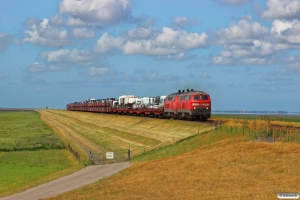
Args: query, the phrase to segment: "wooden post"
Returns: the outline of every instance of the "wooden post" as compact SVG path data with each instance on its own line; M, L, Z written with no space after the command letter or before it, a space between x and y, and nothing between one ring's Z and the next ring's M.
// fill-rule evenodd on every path
M130 148L129 146L128 153L128 160L132 159L131 158L130 153L131 155Z

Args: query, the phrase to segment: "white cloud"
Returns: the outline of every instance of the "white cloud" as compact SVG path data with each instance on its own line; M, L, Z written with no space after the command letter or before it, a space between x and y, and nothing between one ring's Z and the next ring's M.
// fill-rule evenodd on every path
M212 63L219 65L236 65L240 64L245 65L268 65L273 62L273 55L283 48L283 46L273 41L270 33L269 28L262 26L260 23L251 21L250 17L244 17L244 18L235 23L231 23L229 27L221 30L217 31L216 37L216 42L223 45L223 49L220 53L220 55L212 58Z
M44 59L48 62L82 62L89 61L92 57L91 53L87 51L80 51L76 49L72 50L72 51L68 49L59 49L61 50L53 51L43 52L40 54L40 58Z
M145 27L142 27L138 28L132 29L127 32L128 37L132 38L133 39L147 39L152 37L155 33L156 32L155 29L154 29L150 27L146 28Z
M119 37L115 38L111 37L108 33L104 33L100 38L95 45L94 49L96 53L108 53L112 51L116 50L120 51L125 54L137 54L157 56L163 56L171 54L177 54L186 51L198 48L206 47L207 43L208 35L205 33L188 33L182 30L175 30L171 28L165 27L158 33L146 39L136 38L129 38Z
M92 76L103 76L116 75L117 73L113 70L109 68L105 67L101 67L95 68L97 67L92 67L88 70L87 75Z
M252 43L253 40L257 39L261 39L265 38L268 34L269 33L269 29L268 28L261 25L260 23L251 21L249 18L239 20L237 23L231 23L229 27L224 29L222 29L217 32L218 42L220 44L247 44Z
M283 20L275 20L272 24L272 26L271 31L273 35L277 42L281 44L282 48L288 48L292 49L295 48L299 48L300 42L300 21L298 20L289 21Z
M252 0L213 0L224 4L231 5L240 5L250 2L252 2Z
M96 43L94 47L94 51L97 53L102 54L108 53L116 49L121 49L124 41L124 39L120 37L116 38L111 37L108 33L104 33L99 39Z
M78 38L91 38L95 37L96 33L95 35L95 32L86 28L74 28L72 33L74 34L72 35Z
M271 19L290 19L288 20L295 19L300 19L300 14L299 16L300 10L300 1L298 0L268 0L267 3L268 10L266 10L261 12L261 16L264 18Z
M40 73L52 71L57 71L58 69L57 67L53 66L46 67L42 65L37 62L34 62L34 63L27 67L27 72L32 73Z
M226 50L222 51L221 51L220 55L223 57L230 57L232 54L230 51Z
M111 24L120 23L126 21L130 18L131 14L131 6L129 0L79 0L81 1L75 0L63 0L60 4L60 14L67 14L69 17L67 24L73 26L82 25L83 23L87 25L93 25L102 26L107 24ZM62 20L58 16L55 21Z
M45 46L58 47L63 46L69 44L69 38L68 34L66 30L61 30L50 26L49 21L48 19L43 19L40 23L34 24L30 27L30 29L25 31L26 35L24 39L23 38L23 42L27 42L40 46Z
M180 29L185 26L190 25L195 25L199 24L198 20L194 19L190 19L186 17L177 17L173 20L172 25L173 27L177 29Z
M272 24L271 33L280 34L285 31L292 28L293 26L297 21L297 20L290 21L274 20Z

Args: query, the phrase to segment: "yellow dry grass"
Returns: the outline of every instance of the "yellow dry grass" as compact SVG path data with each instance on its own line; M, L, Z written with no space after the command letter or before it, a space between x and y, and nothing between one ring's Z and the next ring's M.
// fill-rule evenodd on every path
M128 169L112 177L87 186L82 188L51 199L112 199L116 200L121 199L211 199L277 199L277 192L300 192L300 172L299 168L300 162L300 145L295 143L258 143L250 141L246 142L228 138L220 141L212 146L198 149L192 152L173 157L140 164L134 164Z

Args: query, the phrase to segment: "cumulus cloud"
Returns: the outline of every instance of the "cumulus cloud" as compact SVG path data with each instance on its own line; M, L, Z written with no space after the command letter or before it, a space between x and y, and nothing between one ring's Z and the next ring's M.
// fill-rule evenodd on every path
M299 48L300 42L300 21L296 20L291 21L281 20L275 20L272 24L271 32L276 40L280 43L282 44L282 48L291 48L291 49L296 47Z
M268 19L285 19L289 20L296 19L300 19L300 14L299 16L300 8L300 1L298 0L268 0L267 3L267 5L268 9L263 11L260 13L261 17Z
M63 29L59 29L51 26L48 19L43 19L43 20L37 23L32 24L30 28L28 28L30 29L25 31L26 35L23 40L23 42L27 42L40 46L45 46L58 47L70 44L68 32L67 31Z
M193 49L204 47L207 45L207 41L208 35L204 33L198 34L200 33L188 33L182 30L175 30L171 28L164 27L161 32L155 37L148 40L134 40L126 41L123 47L123 54L133 54L156 55L162 55L175 54Z
M195 19L190 19L186 17L177 17L173 20L172 24L172 28L173 27L177 29L181 29L183 27L190 25L198 25L199 23L199 21Z
M55 71L59 70L58 68L54 66L50 66L48 67L44 66L37 62L34 62L34 63L27 67L26 71L29 73L34 74L42 73L44 72Z
M121 23L127 21L131 16L131 6L129 0L100 0L102 1L96 0L63 0L60 4L60 13L68 16L67 22L63 22L66 20L60 16L56 16L53 20L57 23L64 23L71 26L80 26L84 24L87 25L99 26L103 26L108 24L112 24Z
M99 54L104 54L108 53L117 49L117 50L121 50L124 40L124 38L119 37L115 38L111 37L108 33L104 33L99 39L96 43L94 47L94 51Z
M119 37L115 38L111 37L108 33L103 34L96 44L94 48L95 52L100 53L107 53L116 50L120 51L125 54L138 54L156 56L162 56L172 54L176 54L190 50L198 48L206 47L207 43L208 35L205 33L188 33L182 30L175 30L171 28L165 27L160 31L162 32L157 33L146 39L142 39Z
M65 62L84 62L90 60L92 57L91 53L87 51L80 51L76 49L72 50L72 51L68 49L59 49L61 50L53 51L43 52L40 54L40 58L43 59L44 59L48 62L54 62L58 63Z
M0 33L0 52L5 50L13 41L13 38L10 36L3 33Z
M146 39L150 38L155 34L156 30L154 28L148 27L141 27L133 29L132 29L128 31L127 32L127 36L133 39Z
M252 43L253 40L257 39L261 39L265 38L268 34L269 33L269 29L268 28L261 25L260 23L251 21L251 19L247 17L245 17L237 22L233 23L232 22L228 28L222 29L217 32L218 43L221 44L247 44Z
M95 32L86 28L74 28L72 32L74 37L79 38L92 38L96 36Z
M228 5L234 5L232 6L240 5L250 2L252 2L252 0L214 0L214 1Z
M223 45L223 49L218 56L213 57L212 62L218 65L232 65L236 64L251 65L269 65L273 60L272 56L279 50L283 48L280 44L274 43L274 41L270 41L270 32L269 28L262 26L260 23L251 21L251 18L245 17L237 22L231 23L228 28L222 29L216 32L216 43Z

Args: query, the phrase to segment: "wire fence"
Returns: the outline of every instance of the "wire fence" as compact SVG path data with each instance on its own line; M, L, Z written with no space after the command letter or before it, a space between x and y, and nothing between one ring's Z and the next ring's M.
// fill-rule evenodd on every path
M227 133L234 134L246 135L247 134L253 137L253 139L259 141L259 140L273 142L281 141L282 142L299 142L300 140L300 127L287 126L275 125L271 125L269 120L266 120L266 122L267 123L258 125L254 123L252 124L244 124L240 126L232 126L224 125L220 124L215 126L215 131Z

